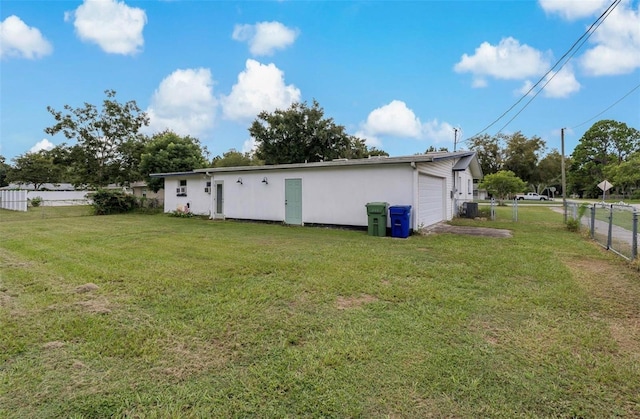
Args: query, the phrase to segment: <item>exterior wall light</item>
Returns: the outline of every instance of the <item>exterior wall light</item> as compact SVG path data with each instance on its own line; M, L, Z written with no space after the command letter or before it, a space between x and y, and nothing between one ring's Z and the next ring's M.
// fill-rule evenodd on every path
M262 181L262 183L267 184L268 184L268 180L267 177L264 177Z
M241 184L242 186L243 182L242 179L243 178L239 177L236 182L237 183Z

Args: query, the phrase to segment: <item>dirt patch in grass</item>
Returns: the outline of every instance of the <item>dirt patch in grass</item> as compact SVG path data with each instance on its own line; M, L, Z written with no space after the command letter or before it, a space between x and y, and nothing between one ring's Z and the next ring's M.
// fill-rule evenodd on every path
M443 223L440 223L426 228L421 231L422 235L449 233L452 234L499 238L508 238L512 237L512 233L510 230L468 226L455 226Z
M9 307L13 298L4 290L0 290L0 307Z
M61 341L53 341L43 344L42 347L43 349L48 350L61 348L65 346L65 343Z
M25 261L21 260L14 256L8 251L4 249L0 249L0 267L3 268L25 268L23 269L29 268L33 266L33 262Z
M378 301L378 298L366 294L362 294L357 297L346 297L338 296L336 303L338 310L343 310L361 307L362 305Z
M78 302L76 304L84 309L88 312L94 314L108 314L112 312L111 305L108 300L101 298L96 299Z
M75 288L75 292L78 293L88 293L99 289L99 288L96 284L92 283L89 283L82 285Z

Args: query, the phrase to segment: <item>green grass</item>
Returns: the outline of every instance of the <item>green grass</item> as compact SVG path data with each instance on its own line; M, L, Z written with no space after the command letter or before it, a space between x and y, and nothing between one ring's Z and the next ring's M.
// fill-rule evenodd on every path
M562 225L562 216L544 207L521 207L518 223L462 220L456 223L512 229L513 238L500 239L442 234L397 239L372 237L358 231L174 218L161 215L128 215L43 219L0 223L0 417L484 417L637 417L640 413L640 331L638 327L640 284L637 271ZM80 294L76 287L92 282L100 288ZM498 208L499 219L509 220L512 208Z
M3 209L0 209L0 223L5 222L26 222L40 219L63 218L83 216L88 216L93 214L93 207L86 205L76 205L74 206L50 206L28 207L27 212L12 211Z

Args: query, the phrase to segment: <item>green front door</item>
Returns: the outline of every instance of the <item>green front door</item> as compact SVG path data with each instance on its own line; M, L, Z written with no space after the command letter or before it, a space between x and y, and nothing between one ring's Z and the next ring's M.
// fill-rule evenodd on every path
M285 224L302 225L302 179L285 179Z

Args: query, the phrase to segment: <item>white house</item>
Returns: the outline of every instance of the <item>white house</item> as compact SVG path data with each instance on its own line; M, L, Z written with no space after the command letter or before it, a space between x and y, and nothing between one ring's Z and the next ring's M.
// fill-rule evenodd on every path
M415 229L452 219L463 202L473 201L473 179L481 179L482 172L475 152L462 151L458 152L440 152L400 157L376 157L352 160L342 159L327 162L199 169L191 172L153 174L165 178L165 213L187 206L195 214L208 215L213 219L225 218L282 222L295 225L322 224L366 227L368 223L366 204L370 202L386 202L390 205L412 205L410 228Z

